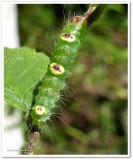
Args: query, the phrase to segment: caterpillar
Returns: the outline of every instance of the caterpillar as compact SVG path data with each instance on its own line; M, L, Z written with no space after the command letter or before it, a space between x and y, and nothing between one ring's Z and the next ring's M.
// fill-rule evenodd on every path
M31 112L31 116L34 124L39 125L40 125L49 120L52 113L52 109L54 109L56 105L56 104L60 98L60 92L65 86L65 80L70 76L71 70L76 58L78 50L80 46L80 42L84 31L85 31L86 25L85 18L81 16L72 16L67 22L58 38L57 43L53 52L49 66L47 72L42 80L42 83L40 87L39 92L35 99L35 102L32 108Z

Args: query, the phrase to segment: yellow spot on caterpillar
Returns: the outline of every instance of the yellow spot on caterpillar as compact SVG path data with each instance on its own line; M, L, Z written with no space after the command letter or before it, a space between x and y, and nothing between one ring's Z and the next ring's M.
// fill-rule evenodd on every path
M38 115L43 115L46 111L45 107L43 106L36 106L35 109L35 113Z
M64 33L61 35L61 39L64 41L71 42L75 41L75 39L76 39L74 34L70 33Z
M53 74L58 75L63 74L65 71L64 67L59 64L55 63L51 63L50 65L50 69Z

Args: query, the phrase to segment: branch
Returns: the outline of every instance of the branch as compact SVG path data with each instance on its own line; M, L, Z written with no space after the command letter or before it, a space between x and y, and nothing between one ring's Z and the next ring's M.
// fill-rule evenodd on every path
M32 119L31 116L31 111L29 111L27 119L27 123L28 129L29 130L27 142L25 151L24 152L25 155L32 155L34 151L40 136L41 129L36 125L33 125Z
M35 149L37 143L40 136L40 131L38 129L40 128L36 127L33 127L29 134L28 141L26 146L25 153L27 155L32 155Z
M102 4L96 5L92 4L94 5L90 5L89 9L87 11L84 15L86 24L88 25L86 26L89 26L94 22L98 20L108 5L109 4Z

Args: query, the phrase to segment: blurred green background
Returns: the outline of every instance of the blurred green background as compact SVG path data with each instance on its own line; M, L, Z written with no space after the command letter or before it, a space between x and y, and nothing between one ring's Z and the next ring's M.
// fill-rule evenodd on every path
M63 102L60 102L60 106L62 106L62 110L59 114L52 118L48 126L44 125L41 141L38 144L35 154L73 154L78 155L78 154L101 155L112 155L127 154L127 112L127 59L128 55L127 48L127 14L128 6L125 4L109 4L109 5L99 20L91 25L86 32L82 42L78 57L72 71L71 77L67 81L67 86L65 90L62 94L64 98ZM34 48L38 51L44 52L46 55L51 56L51 51L56 43L56 39L67 19L69 17L75 14L81 15L86 12L88 5L82 4L83 5L73 4L60 5L46 4L18 4L18 10L19 30L21 46L27 46L31 48Z

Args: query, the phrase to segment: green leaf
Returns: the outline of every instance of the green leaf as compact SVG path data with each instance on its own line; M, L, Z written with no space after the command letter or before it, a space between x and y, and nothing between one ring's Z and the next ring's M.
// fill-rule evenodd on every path
M14 107L16 107L24 111L26 111L30 108L32 100L33 92L35 86L44 76L47 70L47 67L49 63L49 59L46 55L42 53L36 53L35 49L26 48L28 47L23 47L21 48L17 48L13 49L5 48L4 51L4 95L5 101L9 104Z

